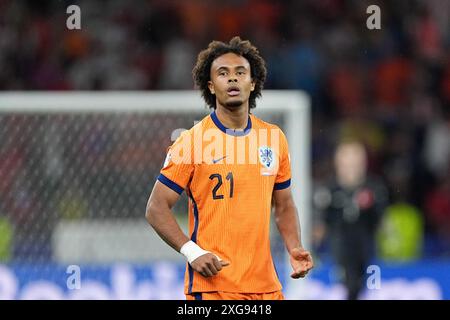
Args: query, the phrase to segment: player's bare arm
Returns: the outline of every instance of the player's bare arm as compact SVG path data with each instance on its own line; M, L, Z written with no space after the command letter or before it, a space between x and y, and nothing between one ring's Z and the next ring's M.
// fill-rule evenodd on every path
M305 277L307 274L314 266L313 260L311 254L303 248L301 241L301 234L299 221L296 207L291 192L291 188L273 191L273 201L275 209L275 220L279 231L285 243L287 249L290 255L290 260L293 270L291 277L295 279Z
M177 251L180 252L183 246L190 242L190 240L181 229L172 211L173 207L179 198L179 194L157 181L148 200L146 212L146 218L148 222L165 242ZM228 262L220 260L212 253L206 251L200 252L200 256L189 263L193 269L205 277L209 277L217 274L223 267L228 265Z

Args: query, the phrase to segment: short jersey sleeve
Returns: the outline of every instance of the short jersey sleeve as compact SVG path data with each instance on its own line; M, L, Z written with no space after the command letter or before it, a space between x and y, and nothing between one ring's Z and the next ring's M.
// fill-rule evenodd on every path
M193 157L192 159L193 153L191 135L190 131L184 131L173 144L169 147L167 155L163 166L158 177L158 181L159 181L179 194L181 194L188 184L193 172L194 166Z
M275 181L274 190L279 190L284 189L289 187L291 183L291 173L290 158L288 145L287 140L283 132L280 129L280 148L279 163L278 170Z

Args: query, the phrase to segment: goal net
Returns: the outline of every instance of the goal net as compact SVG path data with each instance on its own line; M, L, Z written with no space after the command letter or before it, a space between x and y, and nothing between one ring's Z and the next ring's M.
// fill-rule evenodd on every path
M180 256L163 243L146 224L144 217L147 199L164 160L167 148L181 130L188 129L210 112L197 91L128 92L72 92L68 93L44 92L14 92L0 93L0 263L25 263L89 264L118 262L143 263L161 260L183 263ZM292 189L300 218L304 245L309 248L310 230L310 133L309 98L301 91L275 91L265 90L253 113L266 121L279 125L285 133L289 142L292 170ZM282 241L277 232L272 232L273 255L278 266L288 265ZM187 230L187 199L181 199L175 209L179 223ZM288 279L289 269L284 273Z

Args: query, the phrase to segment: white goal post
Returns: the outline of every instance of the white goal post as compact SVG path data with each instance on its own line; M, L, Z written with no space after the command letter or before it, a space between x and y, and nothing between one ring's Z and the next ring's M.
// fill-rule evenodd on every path
M202 113L206 116L209 112L198 91L137 91L61 92L8 92L0 93L0 118L6 114L53 114L124 113L141 113L145 114L158 113L170 113L183 114ZM310 100L306 93L301 91L285 90L265 90L257 101L257 108L251 111L264 120L264 112L272 113L281 115L283 119L282 129L285 133L289 143L292 171L292 190L299 214L302 230L302 240L305 247L311 250L311 200L310 139Z

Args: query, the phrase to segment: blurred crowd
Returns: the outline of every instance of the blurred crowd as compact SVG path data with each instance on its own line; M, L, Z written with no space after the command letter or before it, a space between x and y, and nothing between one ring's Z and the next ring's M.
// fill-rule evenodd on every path
M249 0L212 1L190 0L80 1L22 1L0 0L0 90L139 90L194 89L191 73L198 52L214 39L226 41L236 34L253 42L267 61L268 72L265 89L298 89L306 91L312 97L312 167L315 190L326 183L333 174L332 158L336 142L347 139L359 140L367 147L369 171L383 178L390 195L388 209L407 212L424 226L424 255L450 256L450 2L443 0L401 0L395 1L321 0L289 1ZM81 7L81 30L67 30L66 25L66 7L75 3ZM366 26L366 7L375 3L381 8L381 30L369 30ZM0 173L15 160L0 153ZM314 203L320 207L320 196L314 194ZM402 230L409 227L400 223Z

